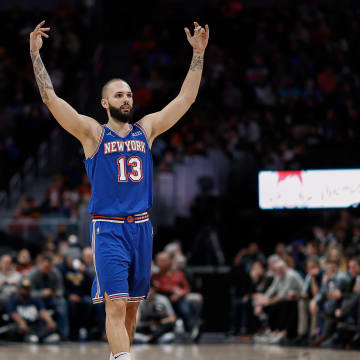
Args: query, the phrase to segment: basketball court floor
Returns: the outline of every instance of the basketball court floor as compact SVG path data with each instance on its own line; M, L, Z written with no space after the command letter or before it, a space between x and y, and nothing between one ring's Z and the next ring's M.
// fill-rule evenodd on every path
M140 345L134 347L132 353L132 360L195 360L199 359L204 360L273 360L277 359L306 360L358 360L360 357L360 352L352 351L344 351L324 349L302 348L290 348L274 346L234 344L223 344L221 345ZM83 359L90 360L108 360L109 356L108 346L104 343L93 343L67 343L59 345L46 345L4 344L0 345L0 360L79 360Z

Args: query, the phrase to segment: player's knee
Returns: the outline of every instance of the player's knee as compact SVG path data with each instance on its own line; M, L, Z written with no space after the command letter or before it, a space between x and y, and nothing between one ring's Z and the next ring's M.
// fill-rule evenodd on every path
M106 302L106 307L105 305L106 311L106 315L111 318L114 319L118 318L119 319L124 318L126 314L126 301L124 300L110 300Z
M128 303L126 311L126 315L127 319L131 320L135 320L136 318L137 313L139 304L137 303Z

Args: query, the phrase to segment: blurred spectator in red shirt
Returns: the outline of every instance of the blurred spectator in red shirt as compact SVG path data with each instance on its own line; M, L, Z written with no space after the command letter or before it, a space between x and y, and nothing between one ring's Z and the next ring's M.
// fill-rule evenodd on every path
M186 295L190 292L190 288L183 271L175 270L171 267L171 261L169 255L164 252L159 252L156 257L156 264L159 268L159 272L153 275L152 279L154 285L158 292L168 296L170 299L175 311L184 322L185 330L191 333L195 325L194 319L194 315L188 300L185 295Z
M336 91L337 83L337 77L333 69L329 66L324 69L324 71L319 74L317 78L318 84L322 91L323 91L328 94L330 93L334 93Z
M32 261L30 253L27 249L22 249L18 254L17 258L16 271L20 273L22 275L26 275L30 270L34 268L34 266L32 263Z

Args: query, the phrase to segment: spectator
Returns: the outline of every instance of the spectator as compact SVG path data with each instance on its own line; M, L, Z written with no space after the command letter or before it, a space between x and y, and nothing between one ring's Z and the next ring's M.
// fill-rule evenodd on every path
M72 340L84 339L87 335L93 323L94 316L96 308L92 306L91 296L90 298L91 291L92 279L79 259L70 256L66 254L65 259L61 267L64 283L65 294L64 295L68 304L69 321L70 329L69 338ZM69 247L68 251L72 249Z
M62 195L65 189L64 179L62 175L58 173L55 177L53 184L48 188L45 195L45 199L42 205L42 208L44 212L50 213L54 212L59 211L62 205L61 200L62 202Z
M144 343L162 344L166 343L173 342L175 337L174 332L176 317L172 306L169 300L166 296L159 294L154 286L151 286L147 301L141 303L139 310L139 318L136 331L135 340ZM146 336L139 336L139 334L144 335Z
M335 310L335 316L339 319L352 324L356 324L358 330L357 331L353 338L353 342L359 342L360 338L360 258L356 257L349 260L349 267L350 280L343 294L343 300L341 306Z
M309 325L309 301L318 295L319 291L321 287L323 274L318 257L312 256L307 259L306 264L306 275L304 285L301 294L301 298L299 301L299 316L298 333L298 337L295 343L300 344L304 343L307 339L307 338L310 333L310 337L314 334L317 328L317 318L313 316L311 318L311 322Z
M255 305L254 314L259 317L263 316L265 311L268 317L268 322L272 332L267 331L265 337L265 342L272 343L278 343L286 337L293 340L297 334L297 323L298 319L297 300L299 299L303 285L303 281L300 275L294 270L288 267L283 259L276 261L275 268L275 277L271 285L264 295L259 295L255 297ZM264 338L255 336L254 341L263 341Z
M249 276L248 289L244 290L243 296L239 296L235 294L232 297L231 325L230 334L231 335L245 334L254 332L258 327L256 319L253 314L253 294L263 294L271 284L274 278L267 276L262 261L256 260L253 264Z
M338 263L339 265L339 270L344 271L346 271L347 267L346 261L345 261L342 250L341 246L334 244L330 244L326 249L325 253L322 259L323 263L323 266L326 266L327 261L333 261Z
M6 309L6 306L13 295L14 296L16 294L18 285L21 279L21 274L16 271L13 264L11 256L7 254L3 254L0 259L0 314Z
M87 273L92 277L96 276L95 275L95 268L93 262L93 253L91 247L85 247L82 251L82 261L85 267Z
M282 258L287 264L289 267L294 268L295 268L295 265L293 257L289 254L284 243L280 242L276 244L275 249L275 254L276 254Z
M19 251L17 258L17 262L16 269L21 275L25 275L29 273L29 271L33 269L34 267L34 265L32 264L30 252L26 249L23 249Z
M41 299L36 299L30 296L31 288L30 281L27 279L23 279L20 284L18 294L19 295L8 303L7 310L9 317L16 323L17 327L10 335L10 339L34 343L42 342L51 343L58 342L60 338L58 334L55 333L56 329L56 324L45 308L45 306Z
M242 267L245 272L249 273L251 269L254 262L259 261L265 264L266 260L266 259L264 255L260 250L258 244L255 242L250 242L250 243L247 248L241 249L237 254L234 259L233 264L234 268L241 264Z
M69 335L69 324L67 303L64 297L64 286L61 274L59 272L53 265L53 261L51 257L47 256L39 255L36 268L28 275L29 280L31 284L32 291L31 295L35 298L40 299L44 302L46 310L52 310L56 313L54 315L60 335L64 339L68 339Z
M179 270L173 270L170 266L170 258L165 252L157 253L156 260L156 264L159 269L159 273L153 274L152 278L154 286L158 292L168 296L175 311L182 319L184 323L186 331L191 334L196 325L194 317L190 305L185 296L190 292L189 284L188 283L183 272Z
M30 196L24 196L19 202L18 206L17 206L15 218L18 219L36 219L40 217L41 217L40 210L38 205L34 199Z
M192 334L192 338L197 341L200 337L200 327L201 319L200 319L203 306L203 295L199 292L193 292L194 280L192 274L188 271L187 266L187 259L183 253L179 242L175 241L175 242L168 244L164 249L169 255L171 259L171 266L174 270L178 270L183 272L187 281L190 284L191 292L185 295L185 300L189 303L194 319L195 325Z
M335 317L335 310L340 306L342 295L348 283L348 277L343 272L339 271L339 261L333 260L327 260L325 272L322 279L322 285L319 292L311 301L309 306L311 315L314 316L319 316L319 311L323 312L327 317ZM320 333L317 338L309 342L313 345L318 346L332 335L335 333L335 326L333 320L326 317L324 321L320 321L323 319L318 318L320 326Z
M278 255L274 254L270 256L269 256L267 260L268 268L267 266L266 276L272 279L273 281L275 276L276 270L276 263L281 259Z

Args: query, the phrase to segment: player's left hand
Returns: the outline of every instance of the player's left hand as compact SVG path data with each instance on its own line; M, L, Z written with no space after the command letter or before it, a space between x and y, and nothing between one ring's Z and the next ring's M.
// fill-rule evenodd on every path
M205 25L205 28L201 27L197 22L194 22L194 34L192 37L190 31L188 28L184 28L187 38L187 39L194 50L201 51L203 52L207 46L209 38L209 29L208 25Z

